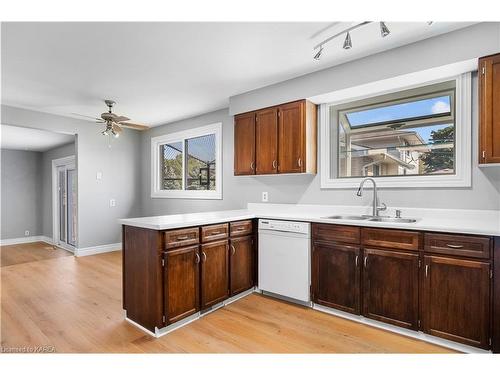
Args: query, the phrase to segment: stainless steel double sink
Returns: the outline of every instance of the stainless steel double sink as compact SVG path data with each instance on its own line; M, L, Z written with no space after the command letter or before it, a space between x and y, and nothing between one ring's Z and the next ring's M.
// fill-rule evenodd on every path
M348 220L363 220L375 222L382 222L405 223L415 223L418 219L410 218L401 218L382 216L376 216L378 217L367 215L356 216L354 215L335 215L331 216L323 217L327 219Z

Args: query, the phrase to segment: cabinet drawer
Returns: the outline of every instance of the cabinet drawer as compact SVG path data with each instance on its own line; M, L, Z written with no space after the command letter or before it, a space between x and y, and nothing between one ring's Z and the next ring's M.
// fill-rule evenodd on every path
M253 232L252 220L248 220L244 221L232 222L230 224L230 235L231 237L252 234Z
M338 225L330 224L313 224L313 239L321 241L330 241L347 243L358 244L360 243L360 227Z
M443 234L433 233L424 233L424 251L436 253L487 259L490 257L491 238L487 237L462 235Z
M199 227L194 227L192 228L186 228L175 230L168 231L164 232L165 240L165 248L168 249L176 248L184 246L194 245L199 243Z
M398 230L386 229L364 228L362 230L362 244L370 246L384 247L396 249L409 250L417 251L419 248L419 239L420 235L418 232Z
M216 240L224 239L228 237L228 225L229 224L226 223L222 224L210 225L201 227L201 239L202 243Z

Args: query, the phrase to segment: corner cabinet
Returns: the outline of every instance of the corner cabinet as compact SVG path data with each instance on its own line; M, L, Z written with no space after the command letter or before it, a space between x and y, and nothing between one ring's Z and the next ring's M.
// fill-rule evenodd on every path
M500 54L484 57L479 59L479 139L479 164L493 164L500 163Z
M316 105L306 100L293 102L242 114L236 115L234 121L234 175L260 175L288 173L316 173L317 115Z

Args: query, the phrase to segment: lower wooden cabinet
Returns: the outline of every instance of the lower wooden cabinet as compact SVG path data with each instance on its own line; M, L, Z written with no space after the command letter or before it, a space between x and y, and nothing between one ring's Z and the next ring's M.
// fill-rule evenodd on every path
M228 240L224 240L200 245L201 265L201 311L227 299L229 295L229 273Z
M418 328L418 296L419 254L399 252L392 250L384 250L364 248L364 271L363 316L417 331Z
M166 324L171 324L199 311L199 277L200 269L199 265L200 261L199 250L199 246L195 245L170 251L164 253L164 280L165 284L164 291L164 304Z
M490 266L489 262L467 260L437 256L424 256L422 301L423 325L424 332L436 336L470 345L485 348L489 348L490 314Z
M314 242L313 246L312 261L312 286L313 302L338 309L355 314L360 314L360 250L359 246L353 246L329 243Z
M254 284L254 263L253 236L246 236L244 237L239 237L230 239L230 292L231 296L252 288Z

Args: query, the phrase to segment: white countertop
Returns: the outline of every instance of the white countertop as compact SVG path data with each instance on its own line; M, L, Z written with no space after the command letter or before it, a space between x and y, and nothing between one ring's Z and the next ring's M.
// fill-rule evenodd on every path
M314 222L359 226L390 228L429 231L500 236L500 210L468 210L397 208L402 210L402 217L417 218L417 223L370 222L365 220L336 220L325 218L327 216L347 214L352 215L369 214L372 207L360 206L339 206L249 203L247 209L194 213L123 219L119 220L120 224L158 230L162 230L257 218ZM390 208L381 215L394 216L394 208Z

